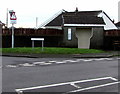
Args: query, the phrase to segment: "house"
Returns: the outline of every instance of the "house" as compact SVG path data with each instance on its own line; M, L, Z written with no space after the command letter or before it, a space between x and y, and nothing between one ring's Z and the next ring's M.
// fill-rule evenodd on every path
M2 32L2 28L3 24L0 20L0 35Z
M95 48L103 48L104 42L103 44L104 38L104 30L115 29L117 29L113 22L105 12L101 10L97 11L78 11L78 8L76 8L76 10L72 12L70 12L63 10L54 15L54 16L41 25L40 27L49 28L60 29L64 31L63 37L61 43L62 46L71 47L86 48L84 49Z
M31 42L31 38L45 38L45 47L74 47L90 49L100 49L107 48L107 49L111 47L113 48L115 46L110 46L117 41L120 41L119 38L120 34L120 30L117 30L117 28L113 22L105 12L101 10L97 11L78 11L77 7L76 10L72 12L67 12L69 11L62 10L57 13L52 17L40 26L39 29L21 28L15 28L15 47L30 47L32 46ZM2 47L11 47L11 28L3 28L1 33L0 35L2 35ZM41 45L38 41L35 46L41 47ZM40 27L44 27L44 29L42 28ZM114 37L113 35L114 32Z
M120 20L119 22L115 24L118 28L119 30L120 28Z
M2 28L5 28L6 27L5 24L0 21L0 23L2 26Z
M2 29L2 22L0 20L0 32Z

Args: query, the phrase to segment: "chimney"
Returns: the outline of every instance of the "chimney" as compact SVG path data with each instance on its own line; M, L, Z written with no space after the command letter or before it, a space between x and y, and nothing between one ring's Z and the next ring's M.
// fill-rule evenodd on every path
M77 6L75 12L78 12L78 8Z
M115 23L115 20L113 18L112 22Z

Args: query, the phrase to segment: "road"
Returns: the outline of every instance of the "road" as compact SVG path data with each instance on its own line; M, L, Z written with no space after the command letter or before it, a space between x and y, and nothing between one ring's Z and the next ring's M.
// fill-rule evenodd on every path
M118 92L118 85L119 81L118 76L118 65L120 58L116 57L110 58L85 58L79 59L81 58L32 58L14 57L2 57L2 83L2 91L5 92L24 92L23 94L26 92L63 92L68 93L81 92Z

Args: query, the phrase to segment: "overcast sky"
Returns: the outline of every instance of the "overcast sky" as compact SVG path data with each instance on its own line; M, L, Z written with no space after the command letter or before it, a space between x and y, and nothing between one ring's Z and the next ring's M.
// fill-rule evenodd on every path
M38 26L59 11L63 9L67 11L75 11L76 7L78 7L78 10L81 11L89 11L98 10L102 10L107 13L110 18L115 20L115 22L118 22L118 1L120 1L120 0L2 0L0 3L1 3L0 8L0 20L5 23L6 23L6 19L7 7L9 11L10 10L14 10L16 12L17 20L17 24L14 26L19 27L29 27L34 28L36 25L36 17L38 17ZM10 27L11 25L9 20L9 22L8 21Z

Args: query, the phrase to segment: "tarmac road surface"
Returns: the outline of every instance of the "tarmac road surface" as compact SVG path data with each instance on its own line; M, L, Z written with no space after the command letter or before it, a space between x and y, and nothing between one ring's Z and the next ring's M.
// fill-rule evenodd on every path
M119 80L118 76L119 60L120 60L118 57L108 58L81 58L83 59L77 58L33 58L13 57L2 57L2 64L3 62L2 69L2 84L3 82L2 88L3 86L2 91L5 92L16 92L18 93L23 92L23 94L25 94L29 92L53 92L66 93L83 92L117 92L119 91L118 86Z

